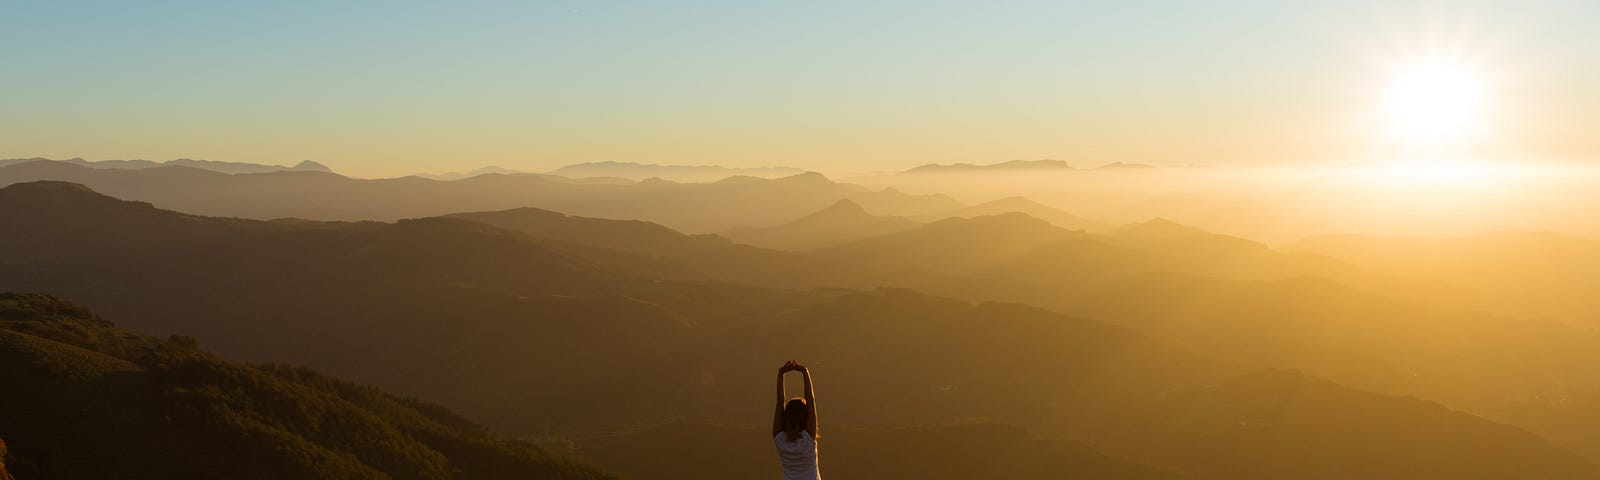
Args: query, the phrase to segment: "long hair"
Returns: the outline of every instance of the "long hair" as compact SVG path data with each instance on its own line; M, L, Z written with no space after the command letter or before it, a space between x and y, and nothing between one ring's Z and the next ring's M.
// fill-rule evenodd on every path
M804 399L800 398L794 398L786 402L783 413L783 425L787 440L794 441L798 439L799 432L805 428L809 415L809 410Z

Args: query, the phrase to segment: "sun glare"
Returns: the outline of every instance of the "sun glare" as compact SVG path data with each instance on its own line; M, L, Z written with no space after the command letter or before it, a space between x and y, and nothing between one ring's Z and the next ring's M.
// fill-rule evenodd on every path
M1484 112L1487 101L1487 84L1481 72L1465 64L1446 60L1427 60L1403 66L1394 70L1384 97L1383 116L1390 134L1402 144L1413 147L1440 148L1459 146L1484 132Z

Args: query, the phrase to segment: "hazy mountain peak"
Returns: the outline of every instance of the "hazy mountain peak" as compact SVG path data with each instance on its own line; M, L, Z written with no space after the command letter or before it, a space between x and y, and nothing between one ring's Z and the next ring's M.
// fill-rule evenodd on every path
M635 162L602 161L573 164L553 170L547 173L575 178L604 176L640 180L651 177L658 177L681 182L711 182L732 176L748 176L760 178L774 178L801 172L800 169L788 167L728 167L717 165L675 165L647 164Z
M989 215L967 218L948 218L929 224L929 227L938 227L942 228L984 226L1023 226L1043 228L1054 228L1050 223L1023 212L1006 212Z
M834 183L824 175L818 172L812 171L805 172L776 179L776 181L791 183Z
M716 182L716 184L727 185L748 183L761 181L761 178L747 175L733 175L735 176L730 176Z
M291 167L291 170L304 171L318 171L322 172L333 173L331 169L321 163L309 160L305 160Z
M1093 168L1093 170L1148 170L1158 168L1151 165L1134 163L1126 163L1119 161L1117 161Z
M792 250L804 250L820 248L869 237L908 230L921 225L920 223L903 217L873 215L856 201L846 198L837 201L825 208L779 226L760 228L744 227L731 229L722 235L737 242L769 248Z
M907 170L902 173L943 173L976 172L1010 171L1025 170L1072 170L1073 168L1065 161L1045 159L1047 160L1016 160L986 165L980 165L965 163L943 164L926 164Z
M840 199L840 200L821 210L807 217L846 215L856 216L865 215L870 215L861 205L856 202L849 199Z
M1050 207L1023 196L1011 196L983 203L979 206L986 206L1012 208L1050 208Z
M658 186L681 185L677 182L658 177L650 177L644 179L637 184L641 186Z
M1124 226L1116 229L1113 233L1120 236L1147 238L1172 238L1196 235L1202 235L1210 233L1205 230L1199 228L1181 224L1167 219L1158 217L1147 221Z

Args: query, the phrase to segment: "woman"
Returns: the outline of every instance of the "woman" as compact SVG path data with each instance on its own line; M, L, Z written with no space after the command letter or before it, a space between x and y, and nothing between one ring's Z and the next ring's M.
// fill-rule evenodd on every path
M816 407L811 378L808 368L791 360L779 369L777 381L777 401L772 430L783 473L783 480L820 480L817 461L817 420ZM804 381L804 398L786 399L784 374L791 371L802 372Z

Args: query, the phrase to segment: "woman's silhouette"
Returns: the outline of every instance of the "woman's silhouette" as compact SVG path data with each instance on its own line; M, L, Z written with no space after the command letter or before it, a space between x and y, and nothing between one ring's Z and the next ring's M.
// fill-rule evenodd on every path
M772 430L777 451L782 468L783 480L820 480L817 461L817 417L815 400L810 373L807 367L790 360L779 369L777 381L777 400ZM791 371L802 372L804 380L804 398L787 399L783 375Z

